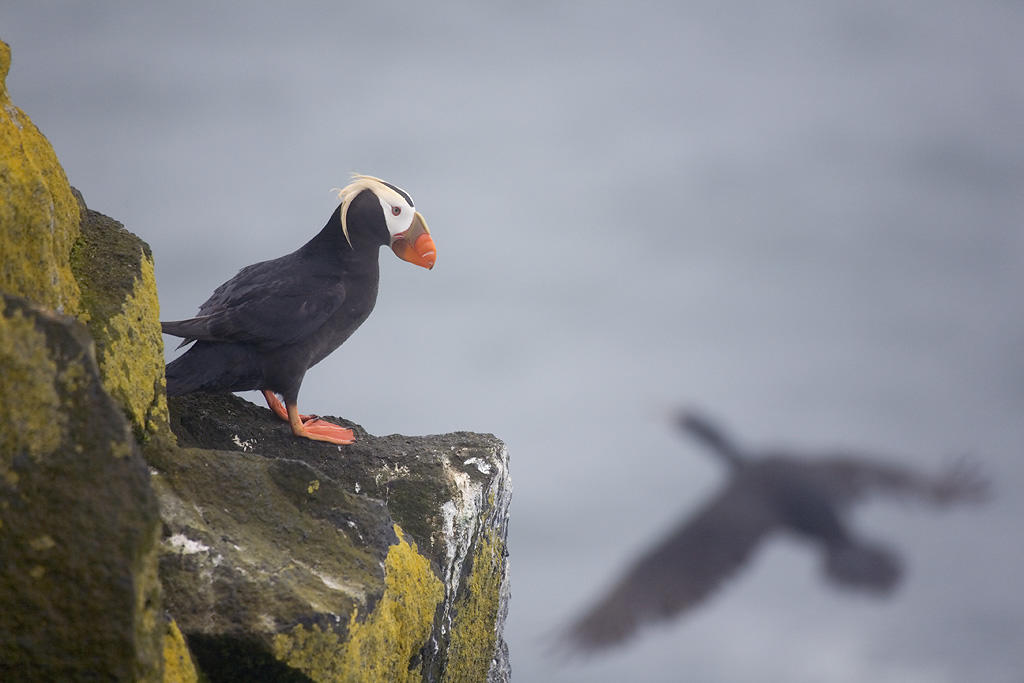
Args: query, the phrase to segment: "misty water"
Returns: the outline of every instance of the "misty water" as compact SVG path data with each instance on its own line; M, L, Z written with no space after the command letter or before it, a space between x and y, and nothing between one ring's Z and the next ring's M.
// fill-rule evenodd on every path
M374 433L492 432L508 442L515 488L509 544L513 595L506 631L517 681L1018 682L1024 641L1023 543L1024 421L1024 6L1001 2L806 2L763 5L736 3L291 3L209 8L206 4L22 3L0 9L0 37L13 46L9 93L51 140L71 182L94 208L122 221L153 247L164 319L190 317L214 288L246 264L292 251L322 227L351 171L377 175L406 188L429 223L440 252L433 272L411 267L384 250L378 308L361 330L305 378L300 408L350 418ZM885 601L833 590L820 579L818 559L796 540L779 539L701 608L605 657L569 662L545 654L551 637L641 551L714 492L723 475L703 453L673 432L668 416L681 405L701 407L752 446L789 445L812 452L854 448L934 471L965 453L981 463L995 483L996 498L988 505L942 512L881 501L858 509L856 527L902 550L908 574L900 590Z

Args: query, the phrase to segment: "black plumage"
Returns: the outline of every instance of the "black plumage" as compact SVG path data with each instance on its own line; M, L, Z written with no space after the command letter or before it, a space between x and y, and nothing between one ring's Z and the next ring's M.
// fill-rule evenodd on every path
M338 193L342 200L322 230L298 250L279 258L250 265L216 289L192 319L161 323L165 333L185 338L181 345L194 344L180 357L166 365L168 396L195 392L261 390L273 412L290 422L295 435L337 443L351 443L351 431L298 413L296 400L306 371L342 344L369 316L377 299L379 273L378 248L389 244L401 258L430 269L435 261L435 248L424 219L413 207L410 195L392 185L368 176L356 176L354 182ZM274 394L283 396L284 408Z
M648 552L638 559L611 589L570 626L563 643L573 650L592 651L624 643L643 626L668 620L700 603L749 560L761 541L777 530L795 533L820 547L826 577L839 585L881 594L895 588L902 574L902 563L894 550L861 537L843 520L844 509L873 492L914 497L937 505L985 499L988 484L962 463L935 477L924 475L907 468L849 453L807 459L776 451L750 459L708 419L685 413L678 422L683 429L704 444L730 468L730 478L720 492Z

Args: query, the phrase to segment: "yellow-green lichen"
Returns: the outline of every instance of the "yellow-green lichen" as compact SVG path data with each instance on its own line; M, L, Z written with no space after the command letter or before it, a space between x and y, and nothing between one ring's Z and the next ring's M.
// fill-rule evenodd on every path
M159 321L157 290L152 260L143 254L141 258L140 277L133 291L126 296L121 312L106 321L102 337L106 342L98 354L99 366L104 387L124 408L136 429L148 435L166 426L169 420L165 394L162 388L164 377L163 347Z
M60 408L60 400L55 383L58 372L56 362L49 354L45 334L37 329L31 319L14 310L8 313L0 312L0 378L0 424L5 425L0 431L0 472L8 482L17 478L7 477L11 457L18 453L27 453L35 457L53 451L60 445L67 418Z
M431 633L435 611L443 596L443 583L433 574L428 560L420 555L415 545L406 541L400 527L394 525L399 542L390 548L385 561L385 590L375 609L361 622L358 618L358 609L352 612L348 626L348 637L344 642L338 634L314 624L310 629L300 625L286 633L278 634L274 640L274 656L317 681L386 681L391 682L416 681L421 678L420 666L409 667L413 658L423 646Z
M170 619L163 637L163 683L196 683L198 679L197 671L183 636L175 621Z
M504 545L500 539L496 538L493 530L486 530L480 539L473 560L472 570L467 580L465 593L456 600L448 658L443 681L485 681L495 649L497 635L496 626L500 606L501 590L505 561Z
M60 370L57 378L60 394L64 396L71 396L76 394L84 389L91 379L84 363L69 363Z
M86 208L83 201L81 208L85 218L81 227L81 235L72 252L71 266L80 286L82 307L89 319L88 328L96 343L96 354L104 387L121 406L132 424L136 437L143 441L156 434L169 435L168 412L164 387L163 345L159 319L159 306L152 258L145 243L116 221Z
M5 80L10 61L10 47L0 40L0 255L0 289L29 298L48 308L73 315L79 314L79 288L70 268L70 250L79 234L80 212L67 179L51 145L23 111L13 105L8 95Z
M29 545L34 551L41 552L52 549L56 544L52 537L47 534L42 535L30 540Z

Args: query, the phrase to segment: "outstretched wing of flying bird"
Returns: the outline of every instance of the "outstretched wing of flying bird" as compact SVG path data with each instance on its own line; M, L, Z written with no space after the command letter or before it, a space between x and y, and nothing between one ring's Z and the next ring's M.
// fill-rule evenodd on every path
M937 475L928 475L909 468L862 456L845 454L816 461L805 461L808 474L813 477L821 490L828 493L835 503L845 505L862 500L871 494L883 494L895 497L914 498L938 505L943 505L960 502L983 502L990 497L990 485L978 466L963 459L958 460Z
M736 477L721 493L668 537L636 562L602 599L571 625L564 639L568 648L581 651L595 650L626 641L642 626L666 620L696 605L739 569L750 556L763 536L777 525L777 513L740 477Z

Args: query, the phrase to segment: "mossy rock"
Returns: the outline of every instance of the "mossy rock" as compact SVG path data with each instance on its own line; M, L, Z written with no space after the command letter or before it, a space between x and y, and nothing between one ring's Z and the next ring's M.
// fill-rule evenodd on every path
M507 649L501 634L509 594L505 542L510 489L504 445L492 436L464 432L422 437L372 436L356 424L337 418L325 418L353 428L357 443L341 447L294 438L286 424L265 409L231 395L196 395L171 398L171 424L184 450L163 460L151 458L166 525L161 570L169 610L180 624L202 670L213 680L232 680L242 662L254 663L244 676L251 681L281 665L314 681L508 681Z
M162 640L163 644L163 659L164 667L162 683L199 683L199 676L192 656L188 648L183 635L173 619L168 619L166 625Z
M165 389L163 343L159 319L159 306L152 254L148 245L118 222L98 212L87 208L81 194L74 190L82 219L79 236L72 251L71 266L80 288L82 312L96 345L96 353L105 388L123 408L139 441L170 437Z
M79 234L80 217L79 208L64 172L51 145L23 111L13 104L7 92L6 80L11 58L10 47L0 40L0 255L0 291L26 297L49 309L71 315L80 314L78 285L70 270L70 251Z
M0 435L0 680L22 681L89 680L160 680L162 664L160 588L157 577L157 553L160 527L157 503L149 483L149 473L119 406L104 392L87 330L78 320L42 309L19 297L0 295L0 424L5 425Z

